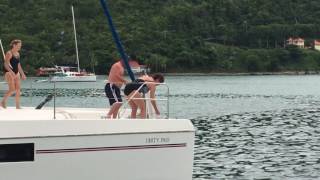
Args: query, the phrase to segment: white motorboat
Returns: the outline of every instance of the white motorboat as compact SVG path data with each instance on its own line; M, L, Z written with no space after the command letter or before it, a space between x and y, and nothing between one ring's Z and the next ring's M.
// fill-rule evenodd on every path
M61 108L57 108L54 116L52 108L37 110L29 108L19 109L9 108L5 110L0 108L0 169L1 179L12 180L30 179L35 180L65 180L69 179L80 180L86 180L90 179L101 180L109 179L116 180L192 180L194 136L194 128L190 120L176 119L159 119L155 120L149 119L143 120L135 119L104 120L106 109Z
M96 75L92 73L88 73L83 71L78 71L74 70L76 69L75 67L63 66L56 66L57 71L56 71L50 79L50 81L55 82L95 82L96 80Z
M137 75L141 74L145 74L150 72L150 68L146 67L148 66L142 65L138 65L140 66L132 67L131 65L131 69L134 74L139 74ZM126 73L128 72L126 71L125 71Z
M80 66L78 48L77 41L76 28L75 24L74 11L73 6L71 6L73 20L73 24L75 43L76 53L77 67L75 68L67 66L56 66L57 71L56 71L50 79L50 81L55 82L95 82L96 80L96 75L93 73L89 73L80 70Z

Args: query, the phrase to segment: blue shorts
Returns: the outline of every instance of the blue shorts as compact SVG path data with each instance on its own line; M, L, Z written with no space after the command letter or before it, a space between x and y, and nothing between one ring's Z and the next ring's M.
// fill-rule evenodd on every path
M107 83L105 86L105 90L106 96L107 96L109 100L110 106L117 102L118 103L122 103L122 100L120 92L120 88L117 86L113 84Z

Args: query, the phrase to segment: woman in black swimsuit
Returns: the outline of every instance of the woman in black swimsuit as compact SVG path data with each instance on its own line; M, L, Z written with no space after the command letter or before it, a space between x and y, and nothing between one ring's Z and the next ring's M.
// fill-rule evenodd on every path
M159 83L163 83L164 82L164 78L161 74L156 74L152 76L145 75L140 77L134 82L129 83L125 85L124 93L127 97L129 105L130 105L132 110L131 114L131 118L136 118L138 108L139 110L140 108L140 118L142 119L146 118L146 113L145 102L143 98L143 93L146 93L150 91L150 93L151 103L157 115L160 115L155 99L155 93L156 87Z
M14 93L15 93L15 97L16 107L18 109L20 109L20 95L21 93L20 88L21 90L20 83L20 75L23 80L27 79L26 78L26 75L25 75L20 63L20 56L19 52L21 48L22 44L21 40L13 40L10 44L11 48L12 49L8 51L5 56L4 69L4 75L9 87L8 91L5 94L1 102L1 106L6 109L6 103L8 98Z

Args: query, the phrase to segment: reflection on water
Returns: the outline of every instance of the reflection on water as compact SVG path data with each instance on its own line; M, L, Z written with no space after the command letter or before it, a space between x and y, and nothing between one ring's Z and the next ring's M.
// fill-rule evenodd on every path
M286 179L290 178L301 179L320 178L320 131L319 127L320 123L320 109L289 109L291 110L271 111L256 113L248 113L227 115L215 118L204 116L192 120L197 129L196 138L194 175L194 179L270 179Z

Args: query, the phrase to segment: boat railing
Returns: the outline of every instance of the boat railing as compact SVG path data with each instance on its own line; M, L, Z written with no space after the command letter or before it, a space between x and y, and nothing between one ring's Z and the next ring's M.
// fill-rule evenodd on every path
M28 105L35 106L36 109L40 109L47 108L52 109L52 114L54 120L55 118L56 120L60 105L68 105L62 102L60 102L59 97L65 93L65 88L69 87L64 83L54 81L50 81L50 79L36 79L31 82L27 88L26 85L24 85L27 90L25 91L23 97L31 97L27 101ZM144 95L140 98L133 98L135 94L129 98L127 97L123 97L124 101L123 105L122 105L117 118L128 118L131 109L129 105L129 102L134 99L141 99L145 100L146 106L146 112L147 118L170 118L169 97L169 87L167 84L163 83L145 82L147 83L143 83L135 93L137 93L147 84L156 84L157 86L156 94L157 94L155 98L151 98L149 93ZM96 98L102 95L101 89L92 90L95 98L92 99L86 99L82 102L78 102L80 106L83 107L91 103L94 107L101 108L102 104L93 102ZM149 113L154 112L153 107L150 101L156 101L159 109L161 113L161 116L156 115L156 113ZM73 107L78 107L76 106L70 105ZM67 90L66 93L70 93ZM45 94L45 100L43 98ZM105 112L107 114L107 108Z
M51 82L49 83L54 85L50 88L50 87L51 86L47 87L53 90L46 96L45 100L42 100L40 104L39 104L34 108L38 109L42 109L49 101L53 100L53 119L56 119L56 94L57 96L56 89L56 82L52 81L50 81L50 77L49 79L44 79L31 81L30 85L29 87L32 92L31 91L31 95L37 89L39 88L35 87L36 84L45 83ZM30 104L33 104L33 98L31 98Z
M146 105L151 101L164 101L166 104L166 110L165 117L163 118L169 119L170 115L169 106L169 95L170 91L169 90L169 86L165 83L146 82L143 82L140 87L132 94L130 98L127 98L127 99L123 105L121 107L118 113L118 119L123 118L124 115L126 110L129 109L129 102L132 100L136 99L140 99L144 100L145 103L146 113L147 118L150 117L150 112L152 112L152 105ZM165 87L166 91L166 93L165 98L153 98L147 97L149 93L150 92L146 93L142 92L143 96L142 98L134 98L137 93L140 93L140 89L141 90L148 84L154 84L158 86L162 86ZM125 118L127 118L126 116Z

